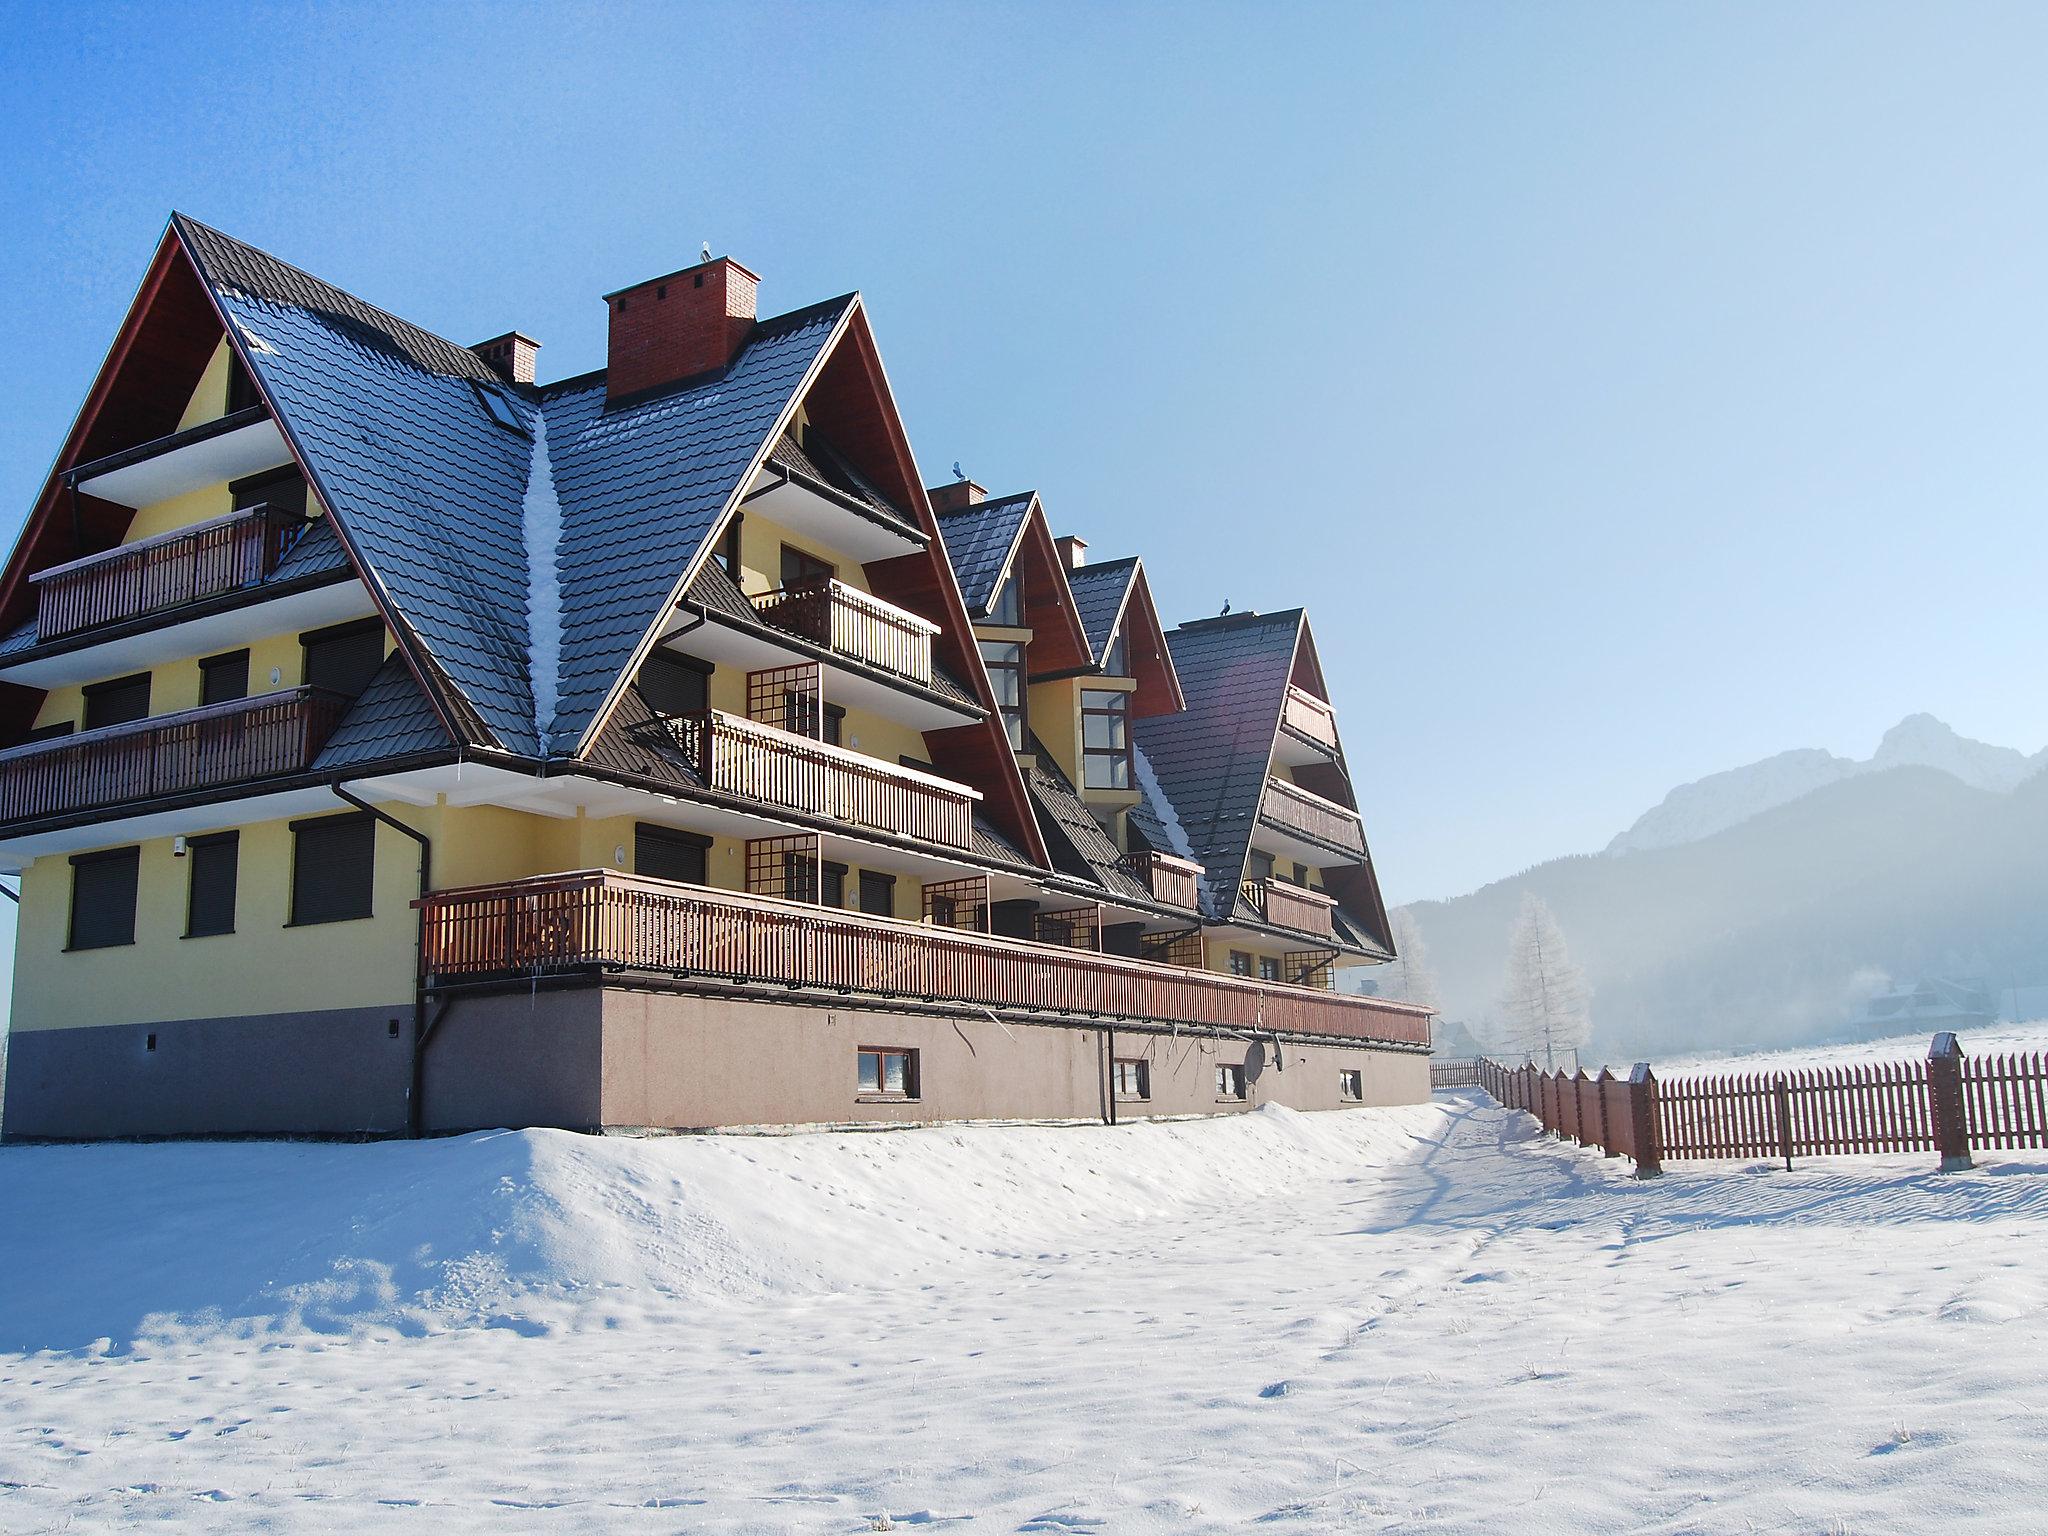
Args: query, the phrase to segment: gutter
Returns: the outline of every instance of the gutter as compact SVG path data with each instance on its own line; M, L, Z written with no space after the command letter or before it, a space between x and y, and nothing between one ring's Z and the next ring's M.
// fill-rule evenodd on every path
M446 1002L431 1025L427 1022L424 956L425 907L417 908L414 975L414 1018L410 1072L406 1101L407 1135L416 1140L421 1134L426 1040L447 1010ZM338 798L415 842L419 848L419 896L425 897L431 892L431 840L421 832L350 792L338 778L328 786Z

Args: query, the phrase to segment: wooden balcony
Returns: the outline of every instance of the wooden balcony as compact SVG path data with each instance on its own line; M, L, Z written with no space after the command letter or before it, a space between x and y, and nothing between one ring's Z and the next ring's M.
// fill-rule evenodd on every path
M270 575L307 525L300 514L266 506L241 511L37 572L30 577L37 599L37 639L44 642L221 595L260 582Z
M1146 884L1154 899L1164 904L1192 911L1199 906L1199 882L1204 872L1203 866L1194 861L1156 852L1147 851L1125 855L1120 862L1129 873Z
M716 710L666 717L677 744L707 787L780 809L829 818L869 831L890 833L960 850L972 847L972 806L979 796L967 787Z
M418 902L424 911L422 965L428 985L482 976L531 977L544 972L651 973L757 988L770 998L801 990L830 995L858 994L1072 1017L1097 1017L1356 1039L1419 1048L1428 1046L1427 1012L1408 1005L950 929L598 870L434 893Z
M828 578L798 586L782 588L750 599L761 620L782 631L813 641L843 658L875 667L929 688L932 682L931 642L939 627L924 619L837 580Z
M1349 856L1353 861L1362 861L1366 854L1362 826L1357 813L1276 776L1269 778L1260 809L1260 819L1283 833Z
M1333 756L1339 749L1333 710L1329 704L1296 686L1290 685L1285 699L1282 722L1287 729Z
M1324 893L1274 879L1242 882L1241 892L1245 901L1266 923L1295 932L1334 939L1333 913L1337 902Z
M113 807L196 791L246 785L308 770L350 704L346 697L321 689L301 687L70 735L0 752L0 825Z

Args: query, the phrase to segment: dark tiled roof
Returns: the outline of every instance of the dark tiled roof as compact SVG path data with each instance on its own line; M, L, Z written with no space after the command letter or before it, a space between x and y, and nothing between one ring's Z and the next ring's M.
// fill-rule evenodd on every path
M1246 615L1182 626L1166 636L1187 702L1185 711L1132 720L1132 735L1188 837L1194 856L1206 866L1205 910L1218 921L1232 910L1263 788L1301 624L1299 609L1272 615Z
M668 726L655 714L635 685L626 688L585 757L595 767L688 788L702 788L702 779L689 767Z
M0 656L10 655L33 647L37 639L37 623L33 618L0 640Z
M977 856L991 861L1030 867L1032 860L1013 845L978 813L973 816L972 829L973 851Z
M1150 902L1150 888L1120 865L1120 852L1079 797L1077 791L1038 741L1032 740L1036 764L1025 772L1026 784L1038 814L1041 831L1057 868L1106 888L1113 895Z
M344 718L313 764L317 772L352 770L395 758L452 748L453 744L402 658L394 652L384 664Z
M1132 585L1139 563L1136 557L1069 569L1067 576L1092 654L1098 663L1103 659L1112 638L1113 630Z
M331 519L322 517L306 529L286 553L266 582L275 583L349 568L349 561Z
M995 596L996 587L1030 509L1035 493L1026 492L984 502L940 517L939 530L971 617L985 617Z
M1393 949L1372 935L1364 924L1340 907L1332 911L1333 926L1337 937L1342 943L1358 949L1379 960L1390 961L1395 958Z
M874 519L922 543L927 538L912 518L901 510L815 431L809 434L810 452L799 446L794 437L784 433L770 453L769 462L791 474L820 483L864 507Z

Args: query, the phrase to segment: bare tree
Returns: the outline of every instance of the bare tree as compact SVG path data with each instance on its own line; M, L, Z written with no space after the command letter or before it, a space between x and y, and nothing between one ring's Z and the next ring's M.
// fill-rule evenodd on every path
M1541 1058L1546 1070L1555 1070L1563 1056L1569 1053L1576 1067L1578 1051L1590 1039L1590 991L1582 971L1571 961L1560 925L1548 905L1532 893L1527 893L1510 934L1506 989L1501 1001L1502 1029L1497 1045L1514 1054Z
M1379 995L1424 1006L1434 1013L1441 1013L1441 997L1435 974L1429 964L1427 947L1418 922L1407 908L1398 908L1389 914L1390 934L1397 958L1380 970Z

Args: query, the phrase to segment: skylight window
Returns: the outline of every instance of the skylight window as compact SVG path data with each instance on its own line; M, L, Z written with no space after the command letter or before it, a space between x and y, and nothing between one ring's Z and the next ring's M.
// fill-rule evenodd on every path
M532 435L520 419L510 400L497 388L472 380L472 387L483 410L496 425L524 436Z

